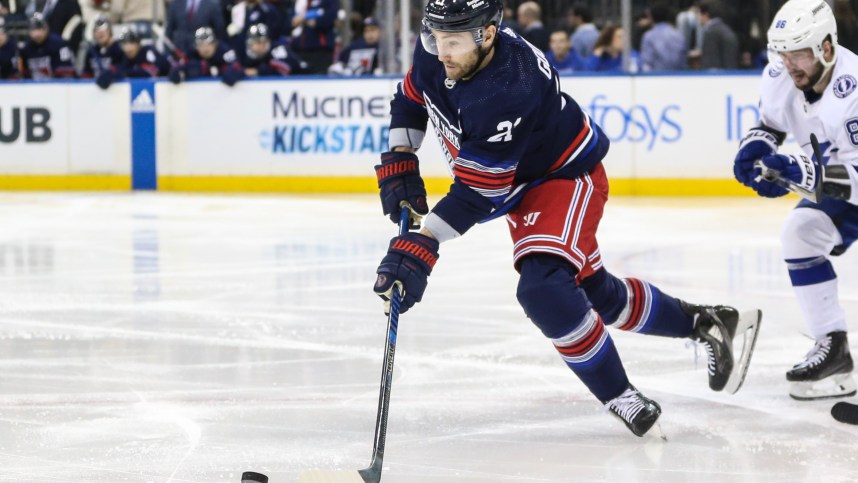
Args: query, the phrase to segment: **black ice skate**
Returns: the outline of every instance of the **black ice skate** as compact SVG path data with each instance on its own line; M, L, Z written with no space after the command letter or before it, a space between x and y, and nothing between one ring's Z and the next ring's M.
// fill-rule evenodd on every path
M791 382L790 393L791 397L798 400L812 400L851 396L856 394L856 385L851 375L853 368L853 362L849 350L846 331L829 332L817 341L812 349L808 353L804 361L796 365L786 373L787 380Z
M658 419L661 413L661 408L656 402L644 396L630 384L629 387L619 396L606 402L605 406L611 413L624 422L628 429L632 431L636 436L641 437L651 429ZM663 435L660 436L665 439Z
M728 306L706 306L694 305L679 301L684 312L695 317L694 328L690 338L703 345L707 353L710 388L715 391L725 391L732 394L740 389L745 378L759 331L762 314L759 310L746 311L740 315L736 309ZM742 345L739 351L735 351L734 344L737 335L741 336Z

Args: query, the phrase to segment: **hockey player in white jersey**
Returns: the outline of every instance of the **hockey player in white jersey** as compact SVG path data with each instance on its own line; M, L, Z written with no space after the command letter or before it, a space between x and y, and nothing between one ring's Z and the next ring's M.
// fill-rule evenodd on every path
M801 192L806 196L787 217L782 233L782 251L807 329L816 342L805 358L785 374L791 384L790 394L794 399L806 400L855 395L856 387L851 375L853 364L848 345L845 312L838 300L837 278L830 258L843 253L858 237L858 89L858 55L837 44L837 31L834 15L825 0L790 0L778 11L767 34L771 61L763 72L760 99L761 124L749 131L741 143L734 164L736 179L766 197L780 197L791 191ZM789 133L808 156L789 156L776 153ZM813 133L819 140L819 156L815 156L810 140Z

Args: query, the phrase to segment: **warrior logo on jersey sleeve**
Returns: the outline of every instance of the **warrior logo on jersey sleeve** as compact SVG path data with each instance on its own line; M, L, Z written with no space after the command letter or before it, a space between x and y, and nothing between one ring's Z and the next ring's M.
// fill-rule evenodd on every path
M427 111L432 122L443 151L448 162L452 166L460 150L460 142L462 131L459 126L454 126L440 111L428 96L424 92L424 99L426 103Z

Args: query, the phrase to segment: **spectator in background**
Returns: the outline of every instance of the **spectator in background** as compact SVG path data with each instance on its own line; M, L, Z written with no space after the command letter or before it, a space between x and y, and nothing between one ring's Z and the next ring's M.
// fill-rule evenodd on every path
M571 49L572 45L568 33L563 29L552 32L550 36L550 49L547 54L547 58L550 64L556 69L559 74L569 74L578 71L583 70L583 60L579 57L575 51Z
M685 41L686 50L691 51L699 49L702 42L702 29L699 18L699 7L695 2L687 9L677 14L676 19L677 28L683 36Z
M104 72L114 72L122 61L124 54L119 45L113 41L112 25L109 19L106 15L101 15L96 18L93 28L93 36L95 43L88 48L86 52L81 74L81 78L97 78Z
M177 48L185 52L190 52L194 50L195 46L194 36L198 29L204 27L210 27L217 38L226 38L226 32L224 18L221 11L219 0L171 0L168 6L165 34Z
M542 22L541 17L541 9L538 3L534 1L527 1L519 5L517 12L517 19L519 26L519 31L522 37L540 50L546 52L549 48L549 34Z
M328 73L332 75L355 76L379 74L379 45L381 33L380 26L377 20L372 17L366 17L363 22L363 29L362 38L352 41L341 53L337 62L330 66Z
M621 27L613 25L607 25L601 32L599 37L594 45L593 52L585 62L585 70L600 72L622 72L624 59L623 52L623 45L624 33ZM640 59L637 51L631 50L631 64L630 68L631 72L636 72L640 70Z
M34 13L29 20L29 38L20 52L20 56L23 78L40 80L56 78L73 78L75 74L73 63L73 55L67 44L58 34L50 33L47 23L41 13Z
M276 77L308 73L309 65L293 52L286 43L278 41L273 43L267 33L267 27L263 24L259 24L249 27L246 49L241 58L241 62L246 77Z
M515 17L515 12L510 4L510 0L503 0L503 13L502 26L511 28L514 31L519 34L521 33L521 28L518 22ZM422 8L421 11L422 14Z
M5 28L5 19L0 16L0 79L16 79L19 77L18 68L18 53L17 42L9 38Z
M296 0L295 5L294 15L291 21L293 39L291 44L294 49L309 66L312 73L326 73L328 68L334 61L333 55L335 44L334 23L337 17L339 9L339 0Z
M220 78L225 84L232 86L245 77L244 71L238 60L236 52L226 43L218 41L213 29L209 27L201 27L195 32L194 41L194 49L188 51L187 60L172 67L169 76L173 83L178 84L184 81L199 78Z
M673 16L666 4L659 3L652 6L648 11L654 25L650 30L643 34L641 45L641 55L642 67L644 71L676 71L685 69L687 60L687 52L683 35L671 23Z
M703 28L703 39L699 56L701 69L738 69L739 51L739 44L737 36L732 30L721 18L721 4L715 0L705 0L700 3L700 22Z
M251 26L260 24L264 24L270 40L278 41L283 34L283 18L278 10L265 0L242 0L231 8L231 22L226 31L231 38L232 45L237 52L243 51L247 44L248 33Z
M837 32L838 35L837 44L841 45L854 53L858 51L858 18L848 0L834 0L833 11L836 20Z
M575 52L583 59L588 59L593 51L594 46L600 34L596 26L592 23L593 17L589 7L583 4L577 4L572 7L571 17L575 30L571 37L572 47Z

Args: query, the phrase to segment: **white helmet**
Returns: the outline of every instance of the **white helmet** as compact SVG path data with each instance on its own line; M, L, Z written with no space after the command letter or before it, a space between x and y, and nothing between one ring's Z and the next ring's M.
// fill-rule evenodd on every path
M776 53L800 50L807 48L811 48L816 58L827 69L833 65L836 59L836 48L831 62L826 62L824 58L823 41L830 36L832 45L837 46L837 28L834 15L830 7L825 0L788 0L776 14L767 34L769 51Z

